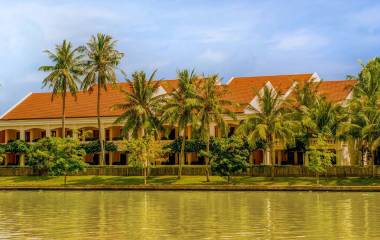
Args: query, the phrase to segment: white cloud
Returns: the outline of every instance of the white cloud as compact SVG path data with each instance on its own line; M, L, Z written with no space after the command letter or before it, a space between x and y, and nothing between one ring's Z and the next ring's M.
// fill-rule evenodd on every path
M329 42L328 38L322 35L316 33L309 30L297 30L292 32L280 34L273 37L270 43L275 49L280 50L286 51L297 50L297 51L304 50L311 50L319 48L324 46L328 44Z
M224 61L227 57L223 52L216 50L207 49L207 50L202 53L199 57L199 59L205 62L218 63L220 63Z

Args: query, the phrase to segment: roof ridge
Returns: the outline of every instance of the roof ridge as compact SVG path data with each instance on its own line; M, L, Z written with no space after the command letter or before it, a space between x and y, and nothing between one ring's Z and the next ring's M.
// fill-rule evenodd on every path
M313 75L313 73L297 73L293 74L281 74L267 75L263 75L247 76L235 76L231 78L247 78L264 77L274 77L287 76L291 76L308 75Z

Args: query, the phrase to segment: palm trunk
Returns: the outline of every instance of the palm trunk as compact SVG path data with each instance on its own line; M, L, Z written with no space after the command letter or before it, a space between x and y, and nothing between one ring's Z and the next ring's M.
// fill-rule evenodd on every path
M179 162L178 175L178 179L181 179L182 175L182 166L184 163L185 154L184 152L186 137L186 127L184 130L183 138L181 144L181 149Z
M100 94L101 89L100 85L100 81L98 81L98 88L97 105L97 118L99 134L99 139L101 151L100 156L100 165L102 166L104 165L105 155L103 139L101 127L100 112L100 104L101 92Z
M144 164L144 184L147 184L147 177L148 173L147 175L148 170L148 166L147 159L145 159Z
M209 131L209 126L207 126L206 139L206 150L207 156L205 156L205 168L206 178L206 182L210 182L210 181L209 174L210 176L209 169L209 161L210 145L210 137L208 133Z
M63 100L62 105L62 138L65 138L66 134L65 127L65 116L66 100L66 89L64 89L64 92L62 94L62 102Z
M376 175L375 160L375 151L371 151L371 157L372 171L372 177L375 177Z
M274 150L273 152L273 147L270 147L269 151L270 153L269 155L270 159L269 157L271 169L271 179L273 180L275 175L274 170L274 161L275 159L273 157L274 153L273 155Z
M64 185L66 185L67 181L67 175L65 173L64 178Z

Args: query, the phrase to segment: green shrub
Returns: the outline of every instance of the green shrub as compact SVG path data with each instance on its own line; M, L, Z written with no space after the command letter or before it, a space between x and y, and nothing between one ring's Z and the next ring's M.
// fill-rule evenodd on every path
M65 184L66 182L66 176L68 175L75 174L83 170L87 164L83 160L85 152L80 146L79 141L75 140L71 138L43 138L34 144L30 146L30 150L28 154L28 163L36 173L40 175L65 176Z
M227 177L229 183L231 182L231 178L234 174L244 172L248 166L248 162L249 154L250 153L248 143L243 139L235 136L231 138L227 138L213 139L211 147L211 168L214 173L220 176Z
M92 154L101 152L99 140L89 142L80 144L81 148L83 148L87 154ZM112 142L106 142L105 147L105 151L108 152L115 152L118 150L116 145Z
M30 147L30 144L22 140L16 140L11 142L10 142L5 145L5 152L12 153L27 153Z

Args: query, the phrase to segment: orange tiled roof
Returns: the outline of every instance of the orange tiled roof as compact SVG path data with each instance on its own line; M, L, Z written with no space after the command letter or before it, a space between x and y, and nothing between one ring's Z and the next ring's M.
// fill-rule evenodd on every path
M278 92L285 93L292 85L294 81L301 83L310 80L313 74L294 74L292 75L258 76L256 77L235 77L226 85L228 92L225 98L241 105L232 109L236 113L243 112L246 106L255 96L257 91L261 89L269 81ZM3 116L2 120L33 119L52 119L61 117L62 99L57 96L51 102L51 93L33 93ZM78 92L77 99L68 94L66 101L66 118L91 117L96 117L97 88L94 88L93 92ZM356 82L355 80L347 80L343 81L325 81L320 84L318 91L321 95L325 95L328 100L336 102L344 100L348 95ZM102 116L120 116L120 110L110 110L114 104L124 102L125 98L118 88L113 88L109 87L107 92L102 91L101 106L100 111ZM166 92L170 92L178 87L178 80L161 80L160 85L164 88ZM122 88L128 91L132 87L126 83L119 83L118 87Z
M54 97L54 101L51 101L51 93L33 93L25 99L2 117L2 120L34 119L52 119L61 117L62 107L62 98L58 96ZM96 109L97 97L97 88L95 87L92 92L77 92L77 99L68 94L66 98L66 118L91 117L96 117L97 115ZM121 112L120 110L111 110L111 107L115 104L120 103L125 101L125 98L122 92L117 88L108 87L107 93L103 89L101 92L101 103L100 110L101 116L119 116ZM177 87L177 80L163 80L161 86L168 92L170 92ZM127 83L118 83L118 87L128 91L132 87Z
M240 104L240 106L234 110L238 112L243 112L245 107L251 102L256 95L256 91L258 91L269 81L273 86L277 92L284 94L292 85L294 81L299 82L305 82L311 79L313 74L309 73L304 74L281 75L267 76L243 77L235 77L228 83L228 87L229 93L225 98L229 100Z
M327 81L321 81L318 87L318 92L321 96L325 96L328 101L335 102L340 102L346 99L349 94L352 90L357 81L355 80L331 80Z

